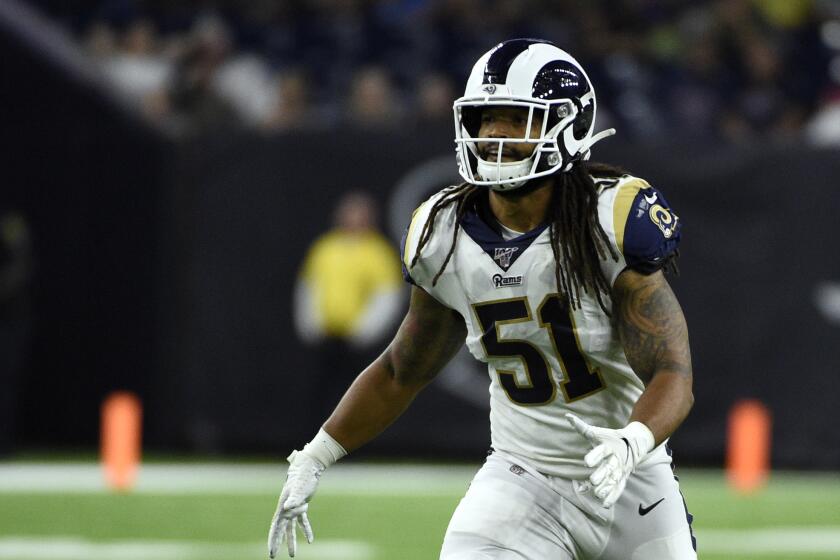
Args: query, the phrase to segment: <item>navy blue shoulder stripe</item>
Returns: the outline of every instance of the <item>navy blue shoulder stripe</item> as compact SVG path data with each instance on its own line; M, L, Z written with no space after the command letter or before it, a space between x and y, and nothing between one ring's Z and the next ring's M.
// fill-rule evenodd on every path
M483 84L502 84L506 83L508 72L514 59L531 45L540 43L549 44L553 44L548 41L537 39L513 39L500 43L495 47L486 64L484 72Z

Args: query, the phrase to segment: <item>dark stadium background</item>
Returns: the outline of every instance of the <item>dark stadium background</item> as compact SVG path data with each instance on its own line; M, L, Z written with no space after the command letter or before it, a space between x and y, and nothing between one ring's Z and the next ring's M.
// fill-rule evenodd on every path
M782 468L840 469L840 412L840 260L836 242L840 200L840 10L836 2L661 1L570 2L452 0L247 2L9 1L0 4L2 181L0 207L19 210L31 227L33 264L29 282L4 309L3 352L23 363L0 371L3 452L13 454L37 450L95 450L101 402L113 389L135 390L145 403L145 449L174 453L278 455L309 439L318 426L308 415L310 359L291 327L291 289L306 248L328 226L332 202L351 188L371 190L383 206L383 225L394 241L412 209L401 203L456 179L449 102L462 86L472 60L500 40L513 36L545 36L577 55L590 71L603 108L602 126L616 126L618 135L599 145L594 159L619 163L663 190L685 224L679 278L672 280L689 322L696 377L696 408L672 441L681 465L722 466L728 411L741 398L759 398L773 413L773 465ZM391 430L364 452L368 456L480 458L488 445L486 410L437 381ZM254 75L269 77L264 104L216 89L214 74L247 58ZM129 56L141 56L170 74L160 84L135 92L112 67Z

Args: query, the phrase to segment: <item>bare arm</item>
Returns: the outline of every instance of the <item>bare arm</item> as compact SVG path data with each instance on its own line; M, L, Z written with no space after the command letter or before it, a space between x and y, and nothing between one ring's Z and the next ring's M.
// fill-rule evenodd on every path
M629 269L621 273L613 288L614 309L620 335L629 364L647 387L633 409L630 420L643 422L652 432L657 445L672 434L685 418L693 405L691 361L687 327L681 307L661 271L650 275L644 275Z
M463 344L466 336L466 327L461 316L438 302L420 288L412 287L410 307L393 340L385 351L357 377L325 424L324 429L349 452L373 439L401 415L421 389L431 381Z

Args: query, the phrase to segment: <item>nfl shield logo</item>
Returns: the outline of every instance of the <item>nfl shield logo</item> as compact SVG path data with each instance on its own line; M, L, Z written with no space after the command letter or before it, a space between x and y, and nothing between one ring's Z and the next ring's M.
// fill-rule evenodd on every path
M517 247L508 247L504 248L495 248L494 253L493 259L497 261L500 267L507 270L511 263L511 259L514 253L520 249Z

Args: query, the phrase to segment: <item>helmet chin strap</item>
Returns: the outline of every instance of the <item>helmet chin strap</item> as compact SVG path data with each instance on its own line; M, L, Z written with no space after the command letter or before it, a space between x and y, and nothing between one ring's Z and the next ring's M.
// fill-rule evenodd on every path
M512 162L491 162L478 158L477 167L478 174L486 181L506 181L527 175L532 165L532 157L526 159ZM508 183L491 185L492 189L498 191L512 190L522 186L527 182L527 178L520 181L516 181Z

